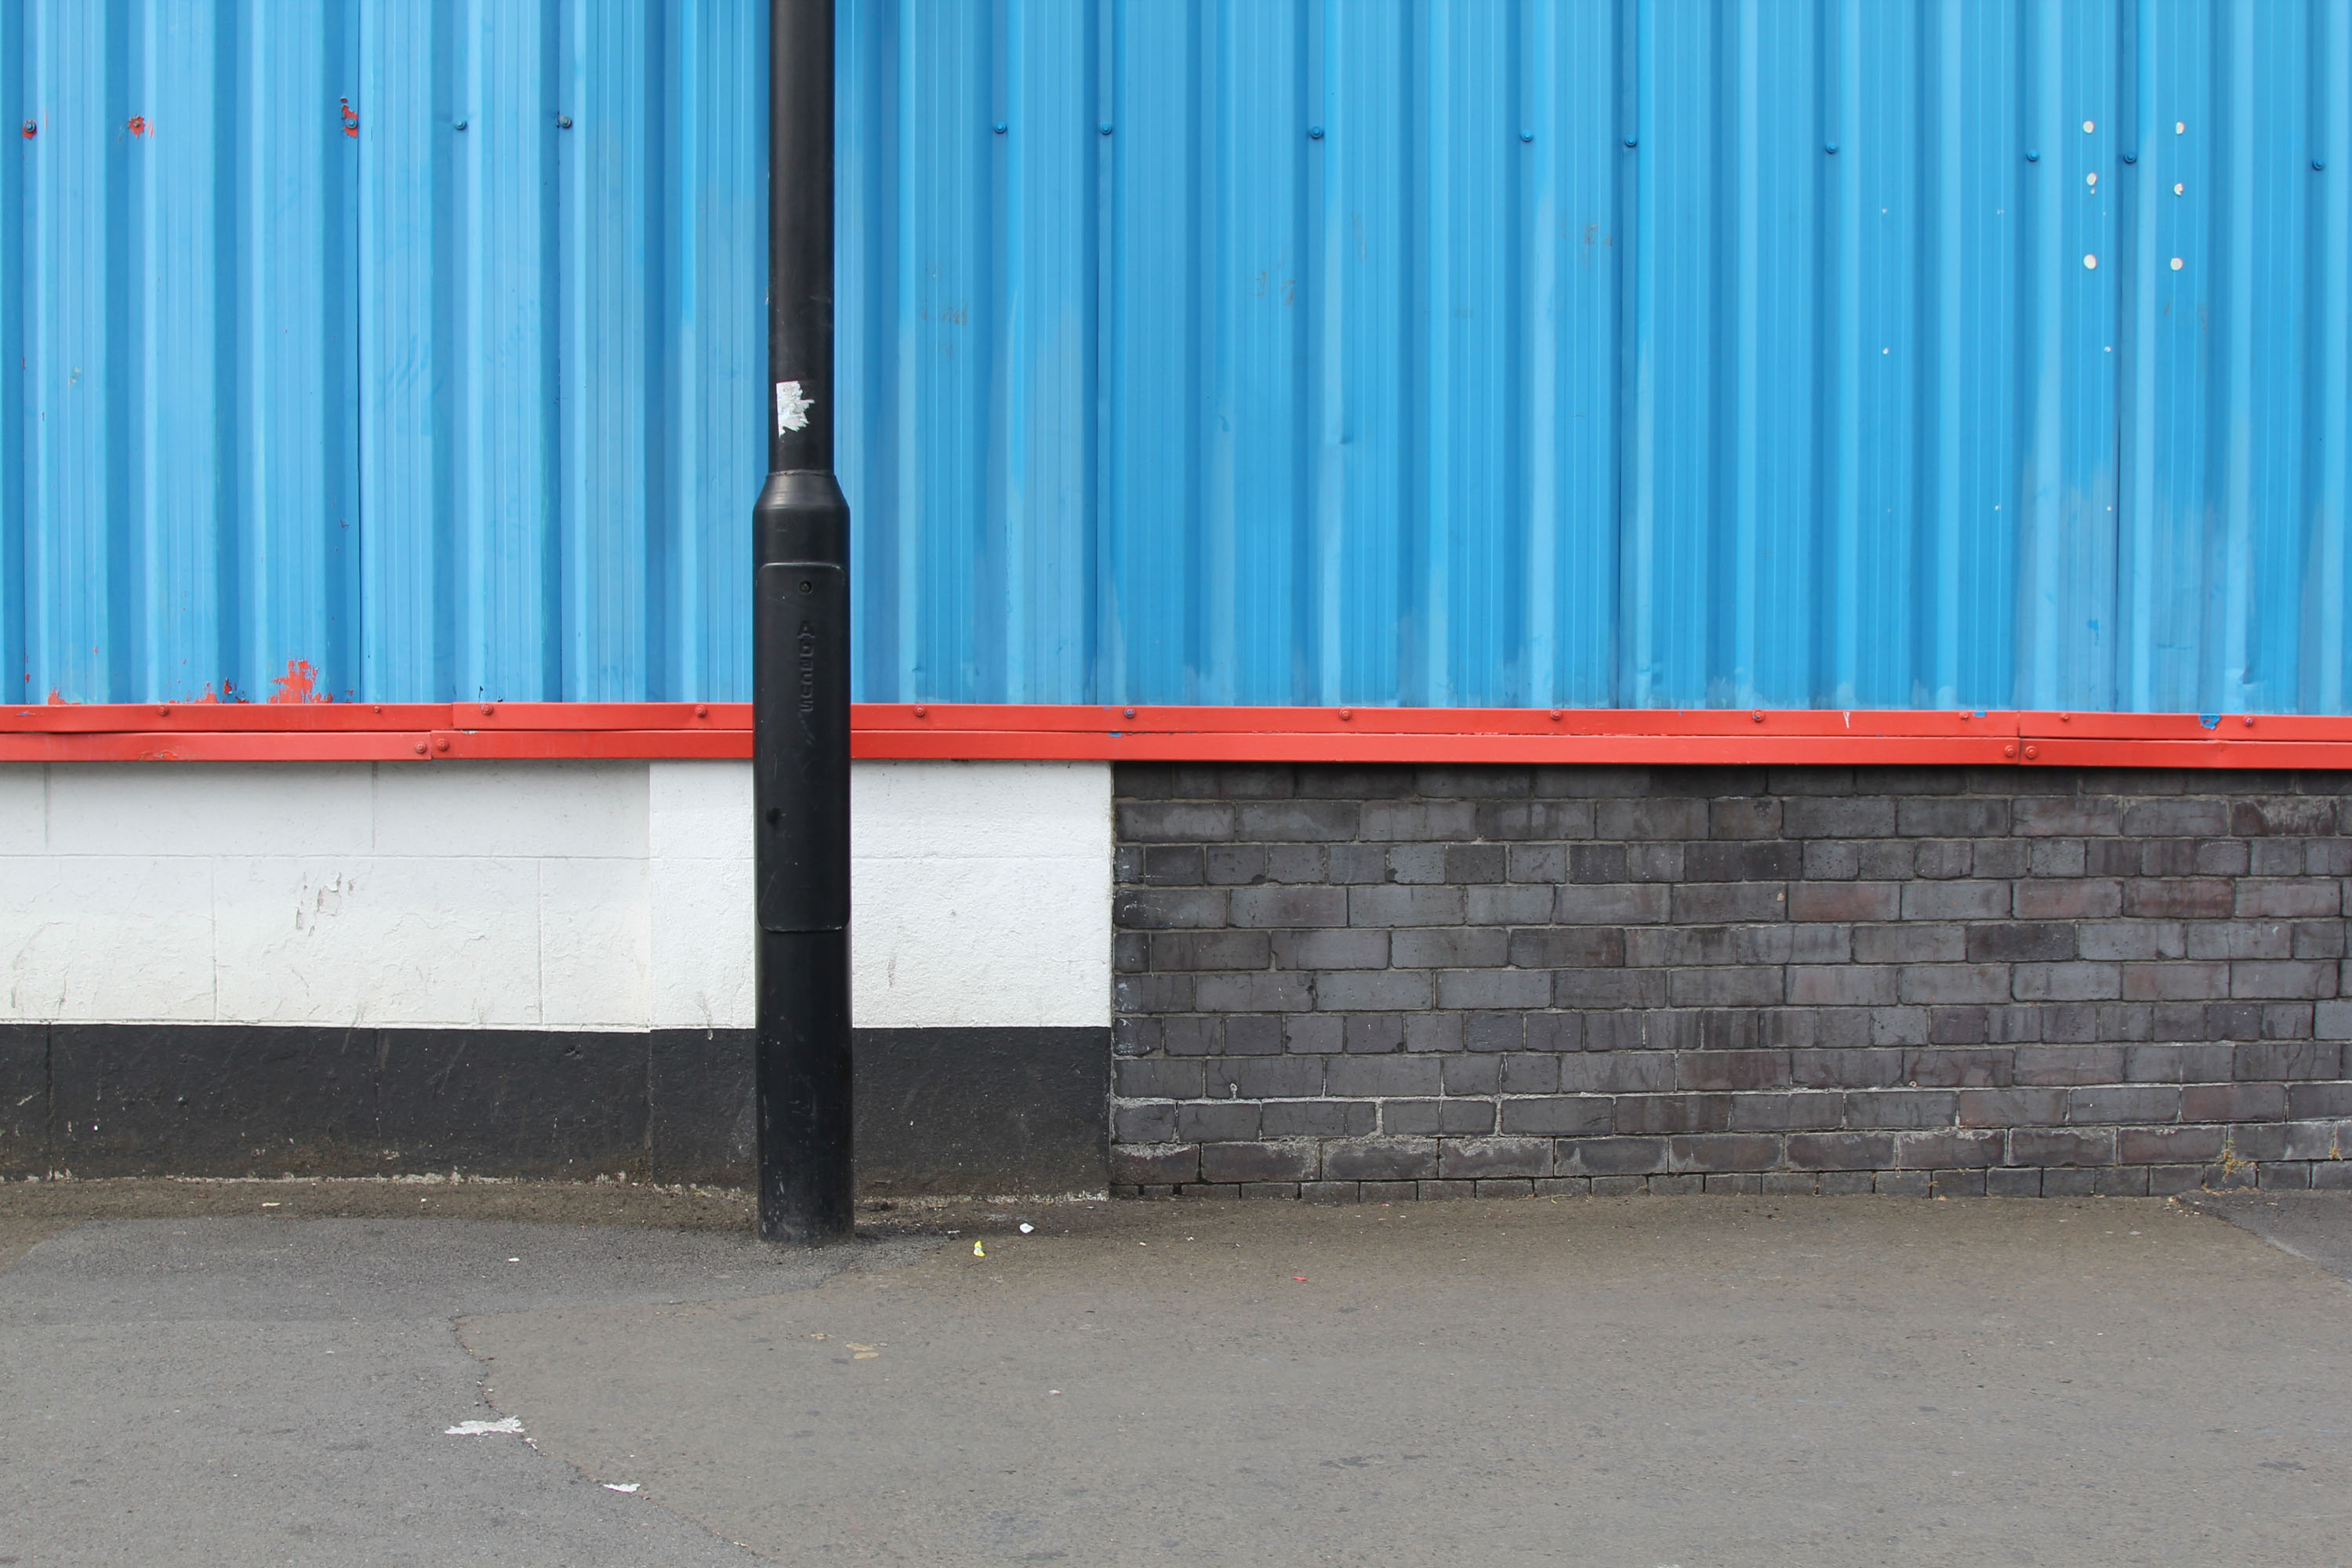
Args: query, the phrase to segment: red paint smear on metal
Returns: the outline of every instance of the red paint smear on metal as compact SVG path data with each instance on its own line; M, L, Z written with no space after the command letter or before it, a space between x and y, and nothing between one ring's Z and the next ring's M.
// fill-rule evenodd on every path
M866 759L1221 761L1285 763L2085 766L2352 769L2352 717L2231 716L2210 725L2195 715L1930 711L1455 710L861 704L853 709L853 755ZM87 705L0 711L0 759L312 760L364 753L381 759L746 758L751 752L749 703L324 704L309 665L294 660L272 706Z
M127 129L133 137L143 137L149 132L149 123L143 115L134 115L127 121Z
M340 100L341 111L343 126L343 133L348 137L357 138L358 131L358 117L351 106L347 98Z
M278 678L268 701L273 704L328 703L333 700L331 693L317 690L317 671L308 660L289 660L285 676Z

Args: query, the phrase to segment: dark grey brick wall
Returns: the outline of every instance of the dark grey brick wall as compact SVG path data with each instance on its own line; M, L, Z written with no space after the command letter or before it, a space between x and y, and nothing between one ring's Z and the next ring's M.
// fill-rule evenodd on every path
M1580 1192L1874 1192L2017 1194L2162 1194L2206 1185L2352 1186L2352 992L2344 985L2351 775L2032 769L1433 768L1127 764L1118 767L1114 1189L1125 1194L1368 1198Z

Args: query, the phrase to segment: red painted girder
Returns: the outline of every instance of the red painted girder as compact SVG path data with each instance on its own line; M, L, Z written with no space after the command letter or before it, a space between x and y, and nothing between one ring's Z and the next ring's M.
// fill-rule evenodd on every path
M429 753L429 732L388 731L225 731L0 732L0 763L425 761Z

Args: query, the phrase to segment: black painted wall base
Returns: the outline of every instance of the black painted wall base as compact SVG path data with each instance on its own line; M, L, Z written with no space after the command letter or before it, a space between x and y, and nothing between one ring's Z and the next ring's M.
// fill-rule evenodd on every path
M190 1026L0 1025L0 1175L373 1175L457 1171L477 1175L583 1178L620 1173L652 1182L750 1184L753 1167L751 1030L667 1030L638 1033ZM991 1194L1102 1191L1108 1183L1108 1028L922 1028L855 1032L859 1190L871 1195Z

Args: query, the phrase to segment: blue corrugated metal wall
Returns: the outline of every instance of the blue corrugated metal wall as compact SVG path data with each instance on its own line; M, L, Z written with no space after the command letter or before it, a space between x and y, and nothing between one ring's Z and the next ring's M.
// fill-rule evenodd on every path
M848 1L843 26L842 471L857 515L861 697L951 700L1969 706L2345 711L2345 502L2352 406L2352 14L2337 0L1610 0ZM748 688L745 523L761 459L761 4L757 0L0 0L0 124L35 123L0 160L0 651L29 693L89 700L264 692L299 659L338 696L740 698Z

